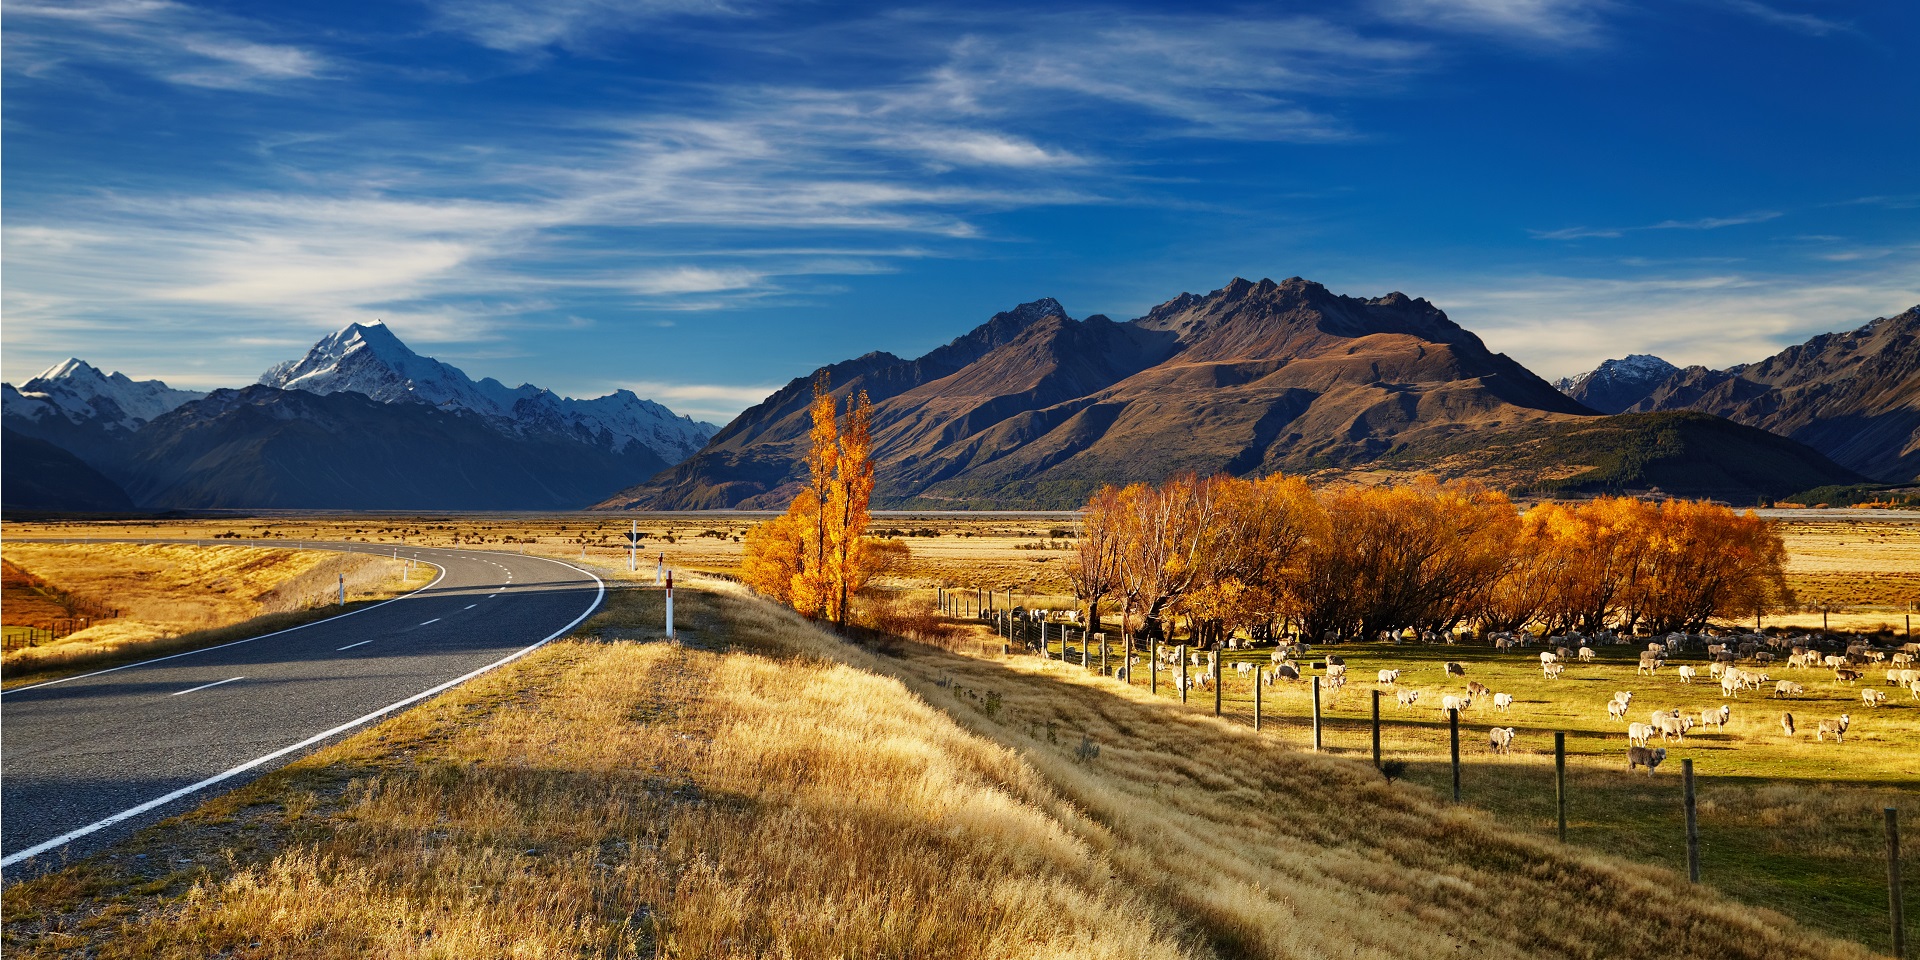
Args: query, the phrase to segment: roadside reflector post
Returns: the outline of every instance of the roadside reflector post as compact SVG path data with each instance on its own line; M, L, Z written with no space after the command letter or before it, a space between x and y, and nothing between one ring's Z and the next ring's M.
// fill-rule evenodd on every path
M674 623L672 575L670 571L664 574L665 596L665 627L666 637L670 640L675 638Z
M1461 798L1461 778L1459 732L1459 712L1458 707L1448 710L1449 716L1452 776L1452 793L1453 801L1457 803Z
M343 606L345 594L344 587L344 573L339 576L339 605Z
M1690 882L1697 884L1700 880L1699 844L1696 809L1696 801L1692 758L1682 760L1683 782L1683 798L1685 815L1688 873Z
M1555 782L1558 825L1558 835L1561 842L1566 842L1567 826L1565 731L1555 731L1555 756L1556 778Z

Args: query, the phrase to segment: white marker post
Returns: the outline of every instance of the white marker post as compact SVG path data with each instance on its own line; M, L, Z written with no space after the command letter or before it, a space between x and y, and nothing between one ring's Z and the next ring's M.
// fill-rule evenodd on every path
M665 628L666 636L669 640L674 639L673 594L672 577L669 571L665 576Z
M345 593L344 588L344 573L339 576L339 605L343 606Z
M664 553L663 551L658 554L656 573L656 585L660 585L665 582L666 574L664 567Z
M633 519L629 536L629 572L637 572L637 547L638 543L637 524L637 519Z

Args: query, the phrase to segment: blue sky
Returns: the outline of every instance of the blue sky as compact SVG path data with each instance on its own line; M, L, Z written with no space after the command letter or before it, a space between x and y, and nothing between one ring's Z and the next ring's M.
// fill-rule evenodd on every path
M1903 55L1920 35L1920 4L1790 0L1420 0L1179 7L1056 4L860 5L695 0L258 4L139 0L9 0L4 5L4 377L15 384L66 355L184 387L238 386L345 323L383 318L413 347L482 375L590 396L623 386L717 423L812 367L878 349L914 356L1021 302L1053 295L1075 316L1133 317L1183 291L1211 291L1235 276L1307 276L1349 295L1424 295L1488 342L1552 378L1631 351L1723 367L1920 302L1920 78Z

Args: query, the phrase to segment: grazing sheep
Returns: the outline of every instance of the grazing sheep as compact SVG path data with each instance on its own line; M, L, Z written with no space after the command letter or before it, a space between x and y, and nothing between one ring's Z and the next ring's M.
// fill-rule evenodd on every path
M1682 665L1677 668L1678 677L1681 683L1686 684L1692 683L1698 676L1696 669L1688 665Z
M1498 710L1507 711L1513 703L1514 699L1512 695L1504 692L1494 694L1493 699L1494 705Z
M1284 662L1274 670L1275 676L1282 679L1292 680L1296 680L1300 679L1299 671L1296 665L1290 662Z
M1443 670L1446 675L1464 677L1466 676L1466 671L1464 665L1458 662L1452 661L1448 661L1443 664Z
M1543 673L1545 678L1550 680L1559 679L1563 676L1565 668L1565 664L1557 662L1543 666Z
M1837 682L1852 683L1861 679L1864 675L1861 671L1844 667L1839 667L1834 670Z
M1792 713L1783 713L1780 719L1780 724L1783 730L1784 734L1790 737L1795 734L1795 722Z
M1702 726L1710 726L1723 729L1730 718L1730 705L1723 704L1717 709L1702 710L1701 720Z
M1337 656L1329 655L1326 659L1329 669L1336 666L1344 669L1346 665L1344 658Z
M1821 661L1824 665L1830 668L1838 668L1847 665L1847 657L1839 655L1827 655Z
M1498 754L1508 754L1515 734L1515 728L1510 727L1502 728L1496 727L1489 730L1489 742L1491 751Z
M1652 725L1660 734L1663 740L1676 739L1684 741L1685 734L1692 725L1692 717L1677 716L1672 713L1664 715L1657 715Z
M1887 697L1885 693L1876 689L1869 688L1862 690L1862 699L1868 707L1878 707L1886 703Z
M1378 683L1384 685L1396 684L1400 672L1397 668L1392 670L1382 670L1378 671L1377 678Z
M1619 700L1613 700L1608 702L1607 708L1611 718L1616 719L1625 719L1628 708L1628 704Z
M1467 690L1469 696L1477 698L1487 696L1491 690L1482 683L1478 681L1473 681L1468 683Z
M1441 708L1443 713L1454 711L1464 712L1471 704L1472 700L1471 696L1463 696L1447 695L1442 699Z
M1539 654L1540 661L1543 665L1555 663L1559 658L1559 655L1551 651L1544 651Z
M1651 736L1658 731L1650 725L1637 722L1630 724L1627 735L1631 744L1642 747L1646 747Z
M1843 742L1843 736L1850 724L1850 714L1842 714L1839 718L1819 721L1816 737L1818 741L1823 742L1828 734L1832 735L1837 742Z
M1796 682L1782 680L1775 684L1774 693L1776 697L1802 696L1806 693L1804 686Z
M1709 671L1709 677L1718 679L1722 677L1726 668L1722 663L1717 661L1710 664Z
M1737 693L1742 687L1740 671L1729 669L1721 678L1722 698L1730 697L1737 698Z
M1581 662L1586 663L1594 661L1598 655L1591 647L1581 646L1578 652L1578 658Z
M1663 666L1663 661L1658 657L1650 653L1642 653L1637 670L1637 675L1656 675L1659 668Z
M1630 773L1640 766L1645 766L1649 772L1649 776L1653 775L1654 770L1666 757L1667 752L1664 747L1650 749L1643 745L1630 747L1628 751L1629 769Z
M1632 692L1628 691L1616 691L1613 698L1617 702L1621 703L1623 707L1629 705L1634 696Z
M1920 700L1920 678L1916 678L1907 685L1912 695L1913 699Z
M1397 692L1396 696L1399 703L1402 707L1410 707L1414 705L1421 696L1421 691L1415 690L1402 689Z

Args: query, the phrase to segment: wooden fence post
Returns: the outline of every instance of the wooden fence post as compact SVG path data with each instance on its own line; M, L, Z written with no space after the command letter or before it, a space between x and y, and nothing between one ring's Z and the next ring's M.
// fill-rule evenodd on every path
M1692 758L1682 760L1684 805L1685 815L1689 882L1697 884L1700 880L1699 844L1696 809L1696 802Z
M1457 803L1461 798L1461 776L1459 734L1459 712L1458 708L1449 709L1450 739L1452 778L1452 793L1453 801Z
M1380 769L1382 765L1380 710L1381 690L1373 689L1371 699L1372 741L1373 761L1376 769Z
M1322 748L1321 711L1321 688L1318 677L1311 679L1312 687L1312 730L1313 750L1318 753Z
M1158 652L1158 640L1150 638L1149 645L1150 675L1150 693L1157 696Z
M1189 674L1189 660L1186 645L1182 644L1177 647L1180 657L1180 695L1182 704L1188 702Z
M1254 717L1253 724L1256 731L1262 729L1262 718L1263 680L1261 671L1256 662L1256 667L1252 672L1254 691Z
M1558 819L1558 835L1561 842L1566 842L1567 822L1567 815L1565 735L1565 731L1555 731L1556 800Z
M1100 667L1102 676L1106 676L1109 671L1109 654L1106 637L1106 633L1097 634L1101 649Z
M1887 841L1889 896L1893 956L1898 960L1902 960L1906 956L1903 911L1903 898L1900 866L1899 835L1896 808L1888 807L1884 809Z

